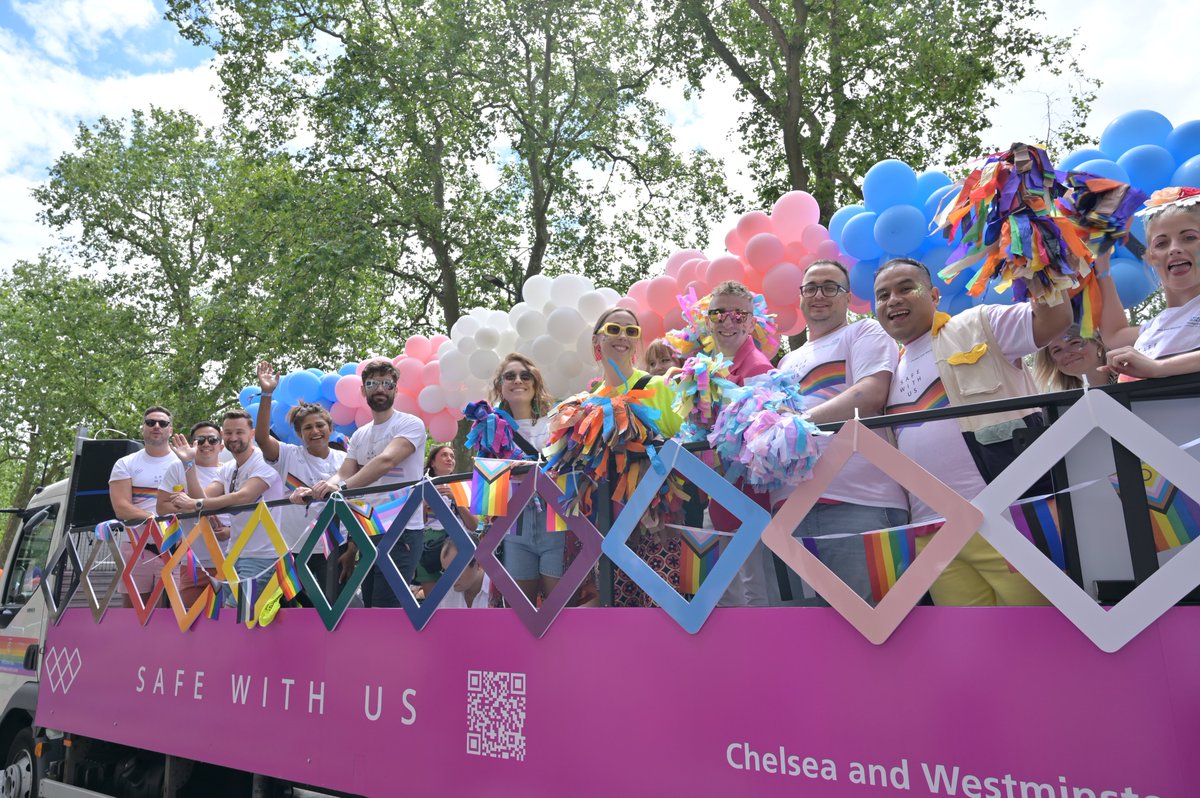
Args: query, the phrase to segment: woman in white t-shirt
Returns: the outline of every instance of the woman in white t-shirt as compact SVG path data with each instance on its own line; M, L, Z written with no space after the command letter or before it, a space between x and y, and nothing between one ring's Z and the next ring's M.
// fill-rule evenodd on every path
M425 526L422 553L416 564L415 579L422 589L427 597L444 571L441 558L443 543L448 537L442 523L431 507L425 506ZM433 446L428 453L425 464L425 472L435 477L443 477L455 473L457 469L456 456L452 445L442 444ZM435 487L448 506L455 510L468 532L474 532L478 523L477 517L470 512L468 495L465 491L456 499L454 491L449 484L439 484ZM469 482L460 482L456 485L469 488Z
M1200 372L1200 188L1167 188L1154 193L1144 211L1147 248L1145 257L1160 279L1167 307L1152 320L1137 327L1129 326L1112 279L1107 279L1107 257L1100 263L1097 272L1103 297L1101 331L1104 341L1111 347L1107 356L1108 366L1122 381Z
M548 595L564 572L565 533L546 531L546 507L536 496L521 515L514 533L507 536L504 545L504 566L534 605L539 594ZM549 435L547 415L553 403L544 383L541 373L532 360L518 353L510 353L502 362L494 377L489 398L494 405L509 414L517 423L516 432L537 452L545 446Z

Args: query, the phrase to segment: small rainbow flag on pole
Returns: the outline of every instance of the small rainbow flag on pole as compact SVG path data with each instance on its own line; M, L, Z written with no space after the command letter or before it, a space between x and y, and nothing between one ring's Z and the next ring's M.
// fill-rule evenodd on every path
M1048 496L1022 502L1010 507L1010 515L1017 529L1061 569L1065 570L1067 566L1055 496Z
M1142 472L1156 550L1160 553L1186 545L1200 536L1200 505L1191 497L1185 494L1153 467L1142 462ZM1116 475L1111 475L1110 480L1114 488L1119 491Z
M167 520L166 526L162 530L163 541L162 542L162 550L166 551L170 550L182 541L183 537L182 527L178 519L175 515L171 515Z
M289 552L284 554L276 564L276 575L281 589L286 600L291 601L300 593L300 586L293 553Z
M679 591L684 594L694 594L698 592L703 582L713 570L720 556L720 534L714 531L710 532L704 530L687 527L673 527L680 531L681 550L680 563L680 582Z
M472 478L470 512L477 515L500 516L507 514L512 468L517 461L481 458L475 458Z
M205 595L205 613L206 617L212 620L218 619L221 607L220 587L210 584Z
M895 584L916 556L916 540L918 529L909 527L889 529L866 533L862 535L873 599L877 605Z
M368 536L373 537L384 533L387 528L383 523L379 515L375 509L369 505L364 507L354 502L349 502L348 505L363 530Z
M464 480L458 480L448 483L450 491L456 505L460 507L469 508L471 495L469 483Z
M382 529L390 528L392 522L408 499L412 492L412 488L405 488L388 494L373 506L373 512ZM355 506L352 502L351 507Z

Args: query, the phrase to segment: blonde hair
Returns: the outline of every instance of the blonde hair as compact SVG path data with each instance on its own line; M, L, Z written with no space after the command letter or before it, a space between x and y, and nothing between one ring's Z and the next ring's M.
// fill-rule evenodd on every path
M720 295L740 296L750 300L753 305L754 295L747 286L740 282L732 280L727 280L715 285L711 292L711 296L714 298Z
M676 366L681 367L683 364L683 359L679 352L673 347L663 338L657 338L648 344L643 354L643 369L648 371L651 359L661 359L665 358L671 360Z
M1035 381L1042 392L1054 392L1081 388L1083 384L1082 378L1063 373L1050 355L1050 343L1035 353L1033 371ZM1099 347L1100 357L1103 361L1107 350L1099 334L1089 337L1080 336L1080 325L1072 324L1058 340L1071 337L1078 337L1086 343L1094 343Z
M505 366L514 361L522 364L533 376L533 396L531 404L532 417L535 421L548 411L553 404L553 399L547 391L541 372L531 359L519 353L511 352L501 360L493 379L489 394L489 399L493 405L502 409L511 414L511 409L502 398L501 387Z

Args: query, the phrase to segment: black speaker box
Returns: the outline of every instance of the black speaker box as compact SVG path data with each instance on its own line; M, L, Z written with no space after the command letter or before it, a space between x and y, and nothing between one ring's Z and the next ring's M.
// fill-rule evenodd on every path
M67 511L69 527L87 527L114 518L108 484L113 465L119 458L142 449L142 443L121 439L101 440L85 439L80 441L71 472Z

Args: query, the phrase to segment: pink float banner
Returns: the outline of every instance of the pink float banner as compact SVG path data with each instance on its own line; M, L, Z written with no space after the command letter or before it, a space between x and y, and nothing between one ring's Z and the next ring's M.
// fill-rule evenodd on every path
M1200 784L1200 608L1174 608L1116 654L1102 653L1053 608L917 608L884 646L871 644L830 609L717 609L699 635L687 634L662 611L566 609L547 636L535 640L511 611L440 610L421 633L397 610L350 610L332 634L311 610L284 610L269 627L247 630L230 615L181 634L169 612L158 611L143 628L132 611L111 610L98 626L87 611L73 609L49 632L36 722L43 726L362 795L558 796L562 795L961 796L968 798L1191 798Z

